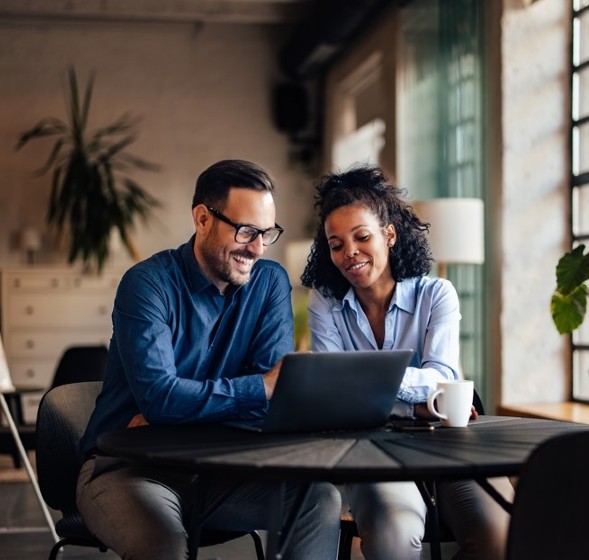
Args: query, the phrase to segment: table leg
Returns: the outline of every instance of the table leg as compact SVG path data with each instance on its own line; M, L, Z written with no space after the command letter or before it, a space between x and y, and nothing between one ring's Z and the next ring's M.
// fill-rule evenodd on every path
M426 505L428 514L428 518L430 525L430 542L431 560L441 560L441 548L439 534L439 517L437 499L437 490L435 481L430 484L430 489L424 481L417 481L416 483Z
M291 539L294 526L300 514L306 503L313 484L309 483L302 486L296 501L291 510L287 519L285 521L284 502L284 498L286 482L281 482L279 491L274 494L271 508L273 525L268 528L266 555L267 560L281 560L284 556L287 547Z
M474 479L504 510L511 515L513 508L513 504L507 500L489 483L487 479Z
M209 484L208 477L204 474L197 476L193 486L194 490L194 505L191 514L189 523L188 536L189 560L197 560L201 531L202 527L206 522L215 512L225 500L243 484L242 482L237 482L229 486L222 492L217 495L210 503L206 504L206 490Z
M282 556L280 548L280 544L283 528L284 506L284 502L285 482L280 482L278 491L273 496L270 506L272 524L268 528L266 552L266 558L269 560L280 560Z
M281 482L278 490L274 495L270 505L272 523L268 528L266 552L266 559L281 560L284 556L285 551L292 536L292 530L306 503L313 483L303 485L286 521L284 509L285 482ZM206 492L209 482L206 475L202 474L195 479L194 486L195 503L192 510L189 523L189 560L197 560L201 528L229 496L241 486L243 482L236 482L221 493L216 496L214 500L207 504Z

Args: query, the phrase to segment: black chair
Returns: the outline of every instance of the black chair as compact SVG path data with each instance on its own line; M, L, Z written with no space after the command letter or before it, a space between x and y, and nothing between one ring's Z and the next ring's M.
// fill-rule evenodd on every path
M87 346L71 346L65 349L56 367L50 388L69 383L89 381L102 381L105 376L108 350L105 345L89 345ZM34 426L25 424L22 409L22 399L26 392L24 389L7 395L7 400L14 419L18 427L22 442L25 449L31 450L36 448L36 442L37 438ZM5 447L12 456L15 468L21 468L21 460L15 445L10 439Z
M359 536L357 526L351 512L343 512L340 526L340 532L338 548L338 560L350 560L353 539ZM423 542L428 543L433 547L437 547L433 555L441 556L439 547L440 543L449 542L454 542L455 538L450 529L440 520L438 524L438 534L436 539L433 533L431 523L426 522L426 524ZM420 482L420 491L435 500L437 500L435 483L428 483ZM473 406L480 416L484 414L484 407L481 399L475 389L473 396Z
M91 346L72 346L67 348L62 355L56 369L50 389L68 383L73 383L95 381L103 381L106 369L108 350L106 346L102 345L93 345Z
M89 532L76 506L75 494L77 477L83 460L78 451L78 443L84 432L102 386L102 382L82 382L61 385L47 392L40 403L36 426L38 439L37 450L37 471L40 489L44 499L48 506L61 512L62 517L57 521L55 528L61 540L53 546L49 554L49 560L55 560L63 546L72 545L96 548L104 552L108 548ZM253 538L258 560L264 560L264 553L260 537L257 532L246 533L242 532L202 530L200 542L201 547L224 543L248 534Z
M506 560L517 560L528 558L536 560L551 560L558 558L569 560L583 560L589 557L587 535L589 492L589 426L587 431L557 436L540 445L531 455L521 471L516 489L509 529Z

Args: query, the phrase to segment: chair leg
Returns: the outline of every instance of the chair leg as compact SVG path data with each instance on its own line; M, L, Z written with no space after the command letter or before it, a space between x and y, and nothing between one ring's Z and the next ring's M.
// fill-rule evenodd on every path
M353 541L353 539L356 535L356 531L351 529L348 523L342 522L340 529L337 560L351 560L351 552Z
M265 560L265 556L261 538L257 531L253 531L249 533L254 543L257 559L258 560Z
M67 545L67 539L62 539L55 543L54 545L51 549L48 558L48 560L56 560L59 553L62 548L66 543Z

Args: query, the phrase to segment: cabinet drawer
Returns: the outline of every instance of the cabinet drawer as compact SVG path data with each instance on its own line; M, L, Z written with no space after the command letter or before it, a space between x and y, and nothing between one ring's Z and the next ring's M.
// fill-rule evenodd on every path
M104 274L99 276L89 275L74 276L68 279L67 283L69 288L86 292L84 293L95 292L108 293L113 300L115 293L120 280L120 275L110 275Z
M102 330L85 332L80 329L62 332L29 330L25 332L10 330L3 341L5 349L7 355L13 358L41 358L58 360L67 347L77 345L109 345L111 328Z
M49 387L53 379L57 364L57 360L9 360L9 367L13 384L20 387Z
M10 318L10 325L5 325L6 330L13 328L51 327L88 328L107 328L110 324L113 299L110 295L76 293L72 291L66 295L20 294L13 294L6 303L7 309L5 316Z
M7 293L26 293L42 292L46 294L64 292L72 289L87 292L102 292L114 295L122 274L116 273L97 275L88 275L64 272L59 270L52 271L31 269L26 271L3 272L3 281Z
M23 418L25 424L35 424L38 411L39 404L44 393L42 392L36 392L32 393L23 394L21 398Z
M67 287L66 280L62 274L51 274L25 273L21 274L7 273L3 273L3 281L7 292L41 291L50 293Z

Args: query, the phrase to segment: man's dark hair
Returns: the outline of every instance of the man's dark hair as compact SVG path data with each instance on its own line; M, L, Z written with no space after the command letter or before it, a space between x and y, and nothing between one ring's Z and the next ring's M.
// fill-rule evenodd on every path
M301 277L304 286L316 289L325 296L342 299L350 287L349 283L332 262L325 230L325 222L330 213L343 206L354 205L364 206L374 214L383 228L390 224L394 226L396 233L396 243L390 250L390 258L392 277L398 282L408 278L425 275L430 271L433 260L427 236L429 225L421 222L404 198L405 190L389 184L383 173L378 167L356 166L346 172L324 176L316 186L315 208L319 211L319 222L307 265Z
M245 188L262 191L269 191L274 197L275 184L271 177L260 167L250 162L242 160L222 160L212 165L201 173L197 180L192 201L192 208L200 204L211 206L220 211L224 209L230 188Z

